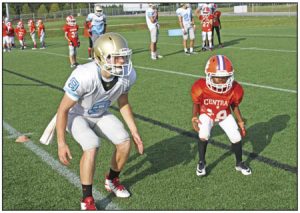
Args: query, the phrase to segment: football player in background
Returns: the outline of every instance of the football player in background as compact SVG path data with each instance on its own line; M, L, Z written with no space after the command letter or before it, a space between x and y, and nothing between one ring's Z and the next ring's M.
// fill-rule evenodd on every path
M217 10L217 4L214 3L212 6L212 12L214 19L213 17L212 33L212 44L214 47L214 31L216 31L218 37L219 47L223 48L223 45L221 41L221 37L220 33L221 27L221 22L220 20L221 12Z
M31 49L35 50L37 49L36 38L35 40L36 31L36 27L33 20L31 19L28 20L28 25L30 36L33 42L34 47Z
M69 56L70 64L71 68L75 68L78 64L76 59L77 53L77 48L81 47L80 46L80 43L78 35L78 31L79 27L76 23L76 19L72 16L71 15L66 18L66 23L64 26L65 38L68 42L69 48Z
M201 15L200 14L199 19L201 23L202 29L202 49L203 51L207 50L208 47L211 52L213 47L212 44L212 28L213 16L209 7L205 7L203 10L203 15ZM209 47L206 46L207 41L208 41Z
M93 47L93 43L91 37L92 36L91 32L91 28L92 26L90 21L85 21L84 24L84 37L88 38L89 39L88 54L88 58L89 60L93 60L94 59L93 56L93 51L92 53Z
M192 124L194 129L199 135L198 147L199 155L199 162L196 171L197 176L204 176L206 173L206 163L205 158L206 150L212 127L217 124L222 128L228 137L231 143L233 151L235 155L236 161L235 169L245 175L251 175L251 169L242 162L242 137L245 137L246 133L244 121L240 111L239 106L243 98L244 92L242 87L238 82L234 81L234 70L231 61L224 55L214 55L207 61L205 69L206 79L201 78L194 83L191 90L191 94L193 103L192 118ZM235 117L232 115L232 111Z
M8 51L7 46L8 37L8 33L7 26L4 20L2 22L2 40L3 50L4 52Z
M5 25L7 25L7 40L8 38L7 42L8 52L10 52L12 47L13 42L15 33L14 27L13 27L11 22L9 22Z
M19 21L17 25L17 27L15 31L19 41L21 47L19 48L22 50L24 50L25 46L25 36L27 31L26 30L24 27L24 25L22 21Z
M37 23L38 31L38 36L40 40L41 45L40 49L44 49L46 48L45 43L45 27L42 20L40 18Z
M194 21L193 15L192 14L192 10L187 3L181 3L179 8L176 11L177 17L178 15L179 24L182 30L183 34L183 43L184 51L186 55L195 54L194 49L195 31L196 27ZM189 37L190 41L190 47L188 51L187 45L187 41Z
M147 25L150 32L150 37L151 41L150 45L151 57L152 60L156 60L160 58L163 58L163 56L159 55L157 51L157 46L159 31L158 14L157 5L151 3L145 12L146 20Z
M106 32L106 17L101 6L97 4L95 4L94 9L94 13L89 13L86 19L87 22L91 22L91 38L93 43L95 42L97 38Z
M96 160L96 156L101 142L100 137L104 136L110 140L115 147L112 157L110 170L108 174L105 178L105 189L112 192L118 197L126 198L131 195L119 181L119 175L125 165L130 152L130 136L121 121L107 110L116 100L121 114L130 131L134 143L139 153L143 154L143 143L138 131L128 99L128 93L136 79L136 73L132 65L131 59L132 51L128 46L127 41L120 35L116 33L107 33L99 37L94 44L94 52L95 60L91 62L78 66L72 73L65 84L64 88L65 92L57 112L57 119L56 124L58 148L58 155L62 164L68 165L72 158L68 144L66 143L65 134L66 129L80 145L83 151L80 163L80 178L82 186L83 197L81 203L81 210L96 210L94 199L92 193L92 189Z

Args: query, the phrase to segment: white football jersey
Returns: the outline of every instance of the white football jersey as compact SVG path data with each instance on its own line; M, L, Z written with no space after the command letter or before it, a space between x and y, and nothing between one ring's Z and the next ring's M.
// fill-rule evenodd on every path
M185 27L189 28L191 25L192 19L193 15L192 17L192 12L191 8L183 9L185 8L178 8L176 11L177 16L183 17L182 18L182 22Z
M153 23L151 22L150 17L156 16L157 10L153 10L150 6L149 8L147 8L145 13L147 25L149 30L153 29L155 26L156 28L156 26L158 22L157 20Z
M104 33L104 26L106 23L106 18L105 14L103 14L99 16L98 17L95 13L91 13L87 15L86 21L91 21L92 28L91 26L92 35L93 34L100 35Z
M100 67L95 64L95 62L91 62L86 64L78 66L72 73L66 82L64 88L65 92L68 96L68 97L77 102L71 109L69 113L73 113L89 117L99 117L108 110L109 106L111 106L122 94L126 94L135 82L136 78L136 73L133 67L129 76L122 77L118 77L118 81L110 90L106 91L104 90L101 79Z

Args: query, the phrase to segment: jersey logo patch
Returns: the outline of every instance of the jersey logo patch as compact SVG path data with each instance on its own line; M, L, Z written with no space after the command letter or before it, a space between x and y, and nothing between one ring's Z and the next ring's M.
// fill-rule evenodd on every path
M76 91L76 90L79 86L79 82L77 81L75 77L74 77L72 78L71 78L69 83L68 86L72 91Z

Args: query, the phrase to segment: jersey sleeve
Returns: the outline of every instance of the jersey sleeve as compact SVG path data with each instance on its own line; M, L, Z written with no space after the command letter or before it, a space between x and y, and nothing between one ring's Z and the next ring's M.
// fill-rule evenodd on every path
M93 17L93 16L92 12L90 15L89 13L86 19L86 21L92 21Z
M244 95L244 91L241 85L237 83L235 87L234 88L233 103L231 103L235 106L239 106L239 105L242 101Z
M68 96L70 98L74 101L78 101L84 94L88 92L88 88L91 83L88 78L83 69L78 68L74 70L66 82L64 88L63 88L65 92Z
M176 15L180 17L181 15L181 11L179 7L176 11Z
M191 94L192 100L194 104L200 104L200 99L202 95L202 89L199 83L199 81L196 81L193 85L191 90Z

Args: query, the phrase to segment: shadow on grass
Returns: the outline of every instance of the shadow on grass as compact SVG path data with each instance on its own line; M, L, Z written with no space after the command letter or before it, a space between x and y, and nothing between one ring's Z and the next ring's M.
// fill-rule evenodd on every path
M128 175L134 172L136 175L124 182L125 185L130 187L132 185L148 176L156 174L160 172L178 165L185 165L195 160L195 166L198 160L197 138L193 139L182 135L177 135L177 136L158 142L151 146L145 149L145 153L142 160L137 161L139 155L135 154L129 158L128 162L136 161L137 163L130 167L124 170L124 175ZM261 152L272 142L273 135L283 130L287 127L287 123L290 119L290 115L277 115L269 120L269 121L257 123L247 129L247 136L244 138L243 143L251 142L253 152L244 151L244 155L248 156L246 163L249 165L252 160L258 157ZM224 142L219 142L212 139L208 144L207 155L209 155L209 147L213 145L226 151L213 162L207 162L207 174L209 174L214 168L217 165L229 156L232 155L231 149L231 145L228 139ZM289 170L289 166L268 158L260 157L259 161L266 163L270 166L285 169L285 166ZM212 134L213 138L224 133L222 129L218 127L213 130ZM143 170L141 169L145 163L150 164L150 167Z

